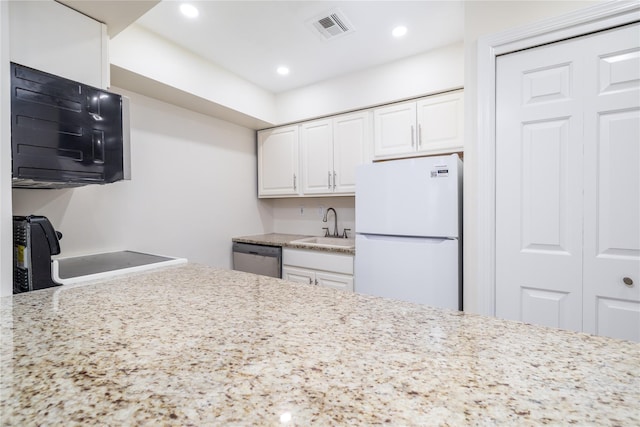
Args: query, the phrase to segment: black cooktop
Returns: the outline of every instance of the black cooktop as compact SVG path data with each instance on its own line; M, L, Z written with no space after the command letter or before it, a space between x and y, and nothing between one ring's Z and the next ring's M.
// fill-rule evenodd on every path
M66 279L111 271L124 269L173 260L174 258L165 257L137 252L131 251L114 252L60 259L58 260L59 268L59 278Z

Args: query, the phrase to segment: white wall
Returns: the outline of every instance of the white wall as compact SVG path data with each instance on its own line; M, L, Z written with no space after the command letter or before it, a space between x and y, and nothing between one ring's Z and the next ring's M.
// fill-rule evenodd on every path
M480 250L477 237L478 229L477 219L479 215L476 196L478 191L476 184L478 177L477 161L484 147L478 147L476 143L476 122L478 118L477 102L477 41L479 37L514 28L550 17L557 16L592 5L598 2L582 1L521 1L515 2L493 1L466 1L465 6L465 144L464 169L465 182L464 191L464 261L464 310L472 312L482 312L480 305L481 298L475 286L478 269L476 253Z
M43 214L50 218L56 228L64 234L61 244L63 256L127 249L187 258L191 261L227 268L231 267L231 238L238 235L262 233L271 229L273 220L270 205L257 200L255 134L252 130L183 109L137 94L115 89L131 98L131 118L132 180L107 185L58 190L13 190L14 214Z
M279 94L276 97L277 123L281 124L349 111L462 87L464 83L464 45L460 42L394 62Z

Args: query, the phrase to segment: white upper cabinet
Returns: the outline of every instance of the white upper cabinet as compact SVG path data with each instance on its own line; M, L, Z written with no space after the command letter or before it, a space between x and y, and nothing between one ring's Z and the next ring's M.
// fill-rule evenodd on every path
M464 102L462 90L457 92L427 97L417 102L417 152L422 153L445 153L463 151L464 125Z
M407 102L378 108L374 110L374 158L384 158L401 156L415 152L416 112L416 102Z
M293 125L280 128L271 129L258 132L258 197L271 197L294 196L300 195L299 178L300 180L298 152L299 138L298 125Z
M109 85L108 38L105 25L54 1L11 1L9 5L10 27L10 60L19 64L86 84L94 87L106 89Z
M417 101L406 102L374 109L374 159L385 159L418 156L420 155L449 153L463 151L464 121L464 111L463 90L425 97Z
M303 192L306 194L324 194L333 192L333 131L331 118L302 124L300 129L301 133L300 143L301 145L303 178Z
M342 115L333 119L334 174L335 193L350 194L355 194L355 177L356 167L369 161L368 154L368 148L371 141L371 128L370 121L371 113L367 111L357 113Z
M342 195L355 193L355 168L366 161L366 146L369 140L369 112L359 112L301 124L300 131L300 139L302 159L302 176L303 194L308 195Z

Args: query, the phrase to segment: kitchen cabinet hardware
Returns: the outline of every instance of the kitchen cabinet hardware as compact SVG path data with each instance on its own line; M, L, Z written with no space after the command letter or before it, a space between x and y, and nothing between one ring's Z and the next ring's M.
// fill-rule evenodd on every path
M333 189L335 192L336 186L336 173L334 170L333 175Z
M294 191L297 191L297 186L296 175L294 172L293 177L293 187Z
M331 171L328 171L328 188L330 191L331 187L331 175L332 177Z
M630 287L633 287L634 282L633 281L630 277L625 277L623 278L623 282L626 286Z
M415 136L414 127L415 126L411 125L411 147L413 148L415 145Z

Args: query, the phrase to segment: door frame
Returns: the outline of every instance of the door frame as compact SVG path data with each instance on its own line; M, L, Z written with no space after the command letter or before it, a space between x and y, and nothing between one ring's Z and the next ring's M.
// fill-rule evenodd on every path
M465 281L473 280L477 285L478 302L477 312L495 317L496 242L495 236L496 226L496 214L495 210L496 196L495 186L496 174L496 91L496 62L497 56L562 40L612 28L635 22L640 20L640 4L636 2L620 2L612 1L518 28L479 38L477 49L477 105L476 138L478 191L477 196L477 237L478 245L476 254L478 261L476 278L465 278Z

